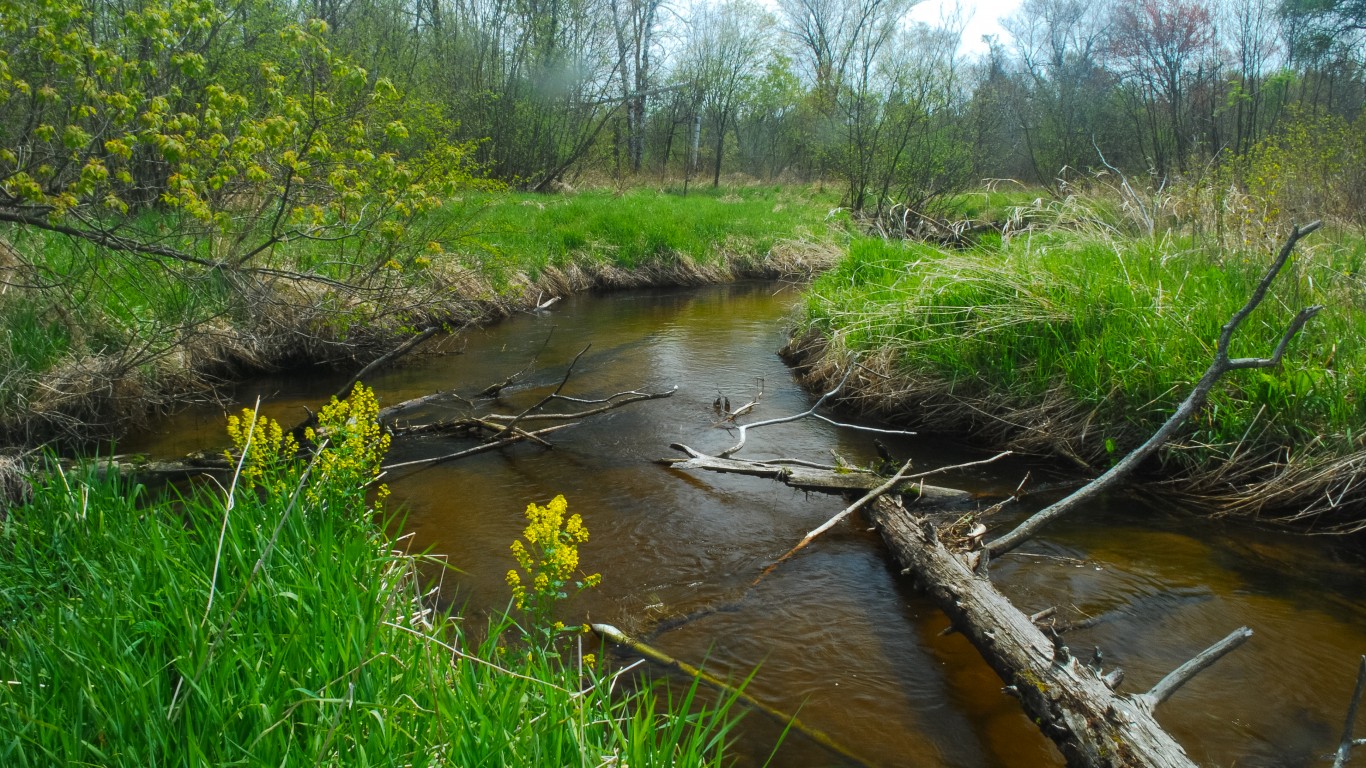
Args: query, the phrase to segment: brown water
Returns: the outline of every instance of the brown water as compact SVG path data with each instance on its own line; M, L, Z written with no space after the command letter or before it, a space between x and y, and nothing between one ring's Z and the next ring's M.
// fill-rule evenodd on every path
M508 544L522 532L524 505L563 493L593 534L580 553L586 569L603 572L603 587L574 599L566 618L614 623L629 633L646 633L661 620L718 604L731 607L656 636L652 642L677 658L740 678L757 669L748 691L775 708L795 712L870 763L883 766L1052 766L1062 761L961 635L940 636L947 620L889 567L880 539L858 522L838 526L752 591L745 589L762 568L844 505L838 498L795 492L770 480L677 471L651 463L677 441L711 453L733 444L736 436L717 426L711 404L720 392L738 406L764 387L754 420L801 412L812 402L776 356L797 292L770 283L569 298L544 315L525 315L445 343L450 352L372 379L385 404L443 389L470 394L539 358L526 382L506 391L501 412L517 412L557 384L569 359L591 341L565 394L593 398L624 390L680 388L673 397L618 409L554 436L554 451L524 445L389 478L393 508L404 508L415 548L444 554L463 572L447 576L445 596L476 616L507 604ZM1188 657L1244 623L1255 630L1253 640L1187 685L1159 710L1159 718L1202 765L1264 766L1328 764L1360 654L1366 651L1365 577L1359 557L1326 540L1294 538L1184 517L1118 496L1048 531L1047 536L993 566L993 578L1027 612L1053 605L1105 620L1067 638L1079 656L1100 645L1108 665L1127 669L1126 691L1143 690ZM809 419L753 431L741 456L829 461L832 450L853 461L872 460L869 436ZM221 445L223 409L198 409L168 421L123 448L167 456ZM291 422L347 377L305 374L262 379L242 388L234 408L263 396L268 413ZM884 440L923 469L985 456L938 438ZM938 478L940 483L995 494L1014 489L1027 467L1000 463ZM748 719L736 753L747 763L762 764L780 727L757 715ZM849 764L799 736L790 736L772 765L816 766ZM398 440L392 461L446 454L464 445L450 438ZM1051 499L1034 497L1016 511L1023 514ZM455 407L430 409L420 417L453 415Z

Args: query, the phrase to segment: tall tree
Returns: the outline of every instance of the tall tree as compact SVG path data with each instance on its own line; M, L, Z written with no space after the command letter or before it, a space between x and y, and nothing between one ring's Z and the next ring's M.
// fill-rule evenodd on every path
M645 121L647 103L653 84L652 59L654 52L659 11L664 0L611 0L613 21L618 50L619 72L627 132L626 144L630 167L633 173L639 173L643 162Z
M745 98L754 91L765 70L765 62L772 53L774 17L752 0L723 0L718 3L696 3L690 12L683 68L697 98L697 105L705 121L714 147L713 186L719 186L727 132L732 129L737 111Z
M1199 0L1142 0L1137 3L1116 5L1110 33L1110 49L1116 60L1137 87L1149 115L1149 125L1154 134L1154 159L1159 175L1171 170L1184 170L1191 155L1192 139L1187 98L1193 71L1211 51L1214 32L1209 8Z

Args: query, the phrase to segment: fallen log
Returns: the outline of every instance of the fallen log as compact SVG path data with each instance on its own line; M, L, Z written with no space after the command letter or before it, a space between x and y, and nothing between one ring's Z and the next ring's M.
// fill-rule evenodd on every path
M707 455L682 444L672 444L672 448L688 454L691 458L664 460L668 465L676 469L698 469L722 473L731 473L776 479L794 488L829 493L864 492L873 490L886 482L887 478L869 471L854 469L833 470L816 468L800 464L740 460ZM907 479L895 485L888 492L914 497L938 507L961 506L972 502L974 497L966 491L929 485L913 479Z
M1191 768L1195 766L1183 749L1154 719L1153 709L1191 677L1251 636L1251 630L1242 627L1162 680L1148 692L1135 695L1117 695L1106 682L1114 675L1075 659L1057 634L1050 637L985 579L973 571L966 558L945 548L929 518L912 515L895 497L882 496L866 512L906 574L911 576L1006 683L1006 690L1018 698L1027 713L1058 746L1070 765L1091 768L1118 768L1122 766L1151 766L1163 768Z

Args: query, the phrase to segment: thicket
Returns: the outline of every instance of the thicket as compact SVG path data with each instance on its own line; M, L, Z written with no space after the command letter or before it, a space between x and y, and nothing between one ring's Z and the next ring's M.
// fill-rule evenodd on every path
M528 568L528 584L510 612L483 631L436 610L417 573L423 558L409 554L384 531L383 494L370 491L388 440L377 427L373 394L361 389L321 410L312 459L302 459L279 425L247 411L229 425L239 468L229 488L199 488L171 497L116 479L50 470L29 504L8 509L0 533L0 762L15 766L86 764L133 766L196 763L220 765L555 765L611 763L664 766L713 764L720 759L732 720L728 704L703 705L691 690L676 698L656 686L628 684L567 641L550 610L566 598L566 581L579 575L576 546L588 533L580 517L563 518L563 499L528 509L527 547L508 563Z

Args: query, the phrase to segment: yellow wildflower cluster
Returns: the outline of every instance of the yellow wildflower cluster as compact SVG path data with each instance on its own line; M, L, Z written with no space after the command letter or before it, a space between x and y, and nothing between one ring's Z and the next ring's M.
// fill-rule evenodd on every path
M327 482L311 484L307 498L314 503L320 502L318 489L325 484L358 490L368 485L379 475L383 458L387 452L391 439L378 422L379 405L372 389L358 383L345 400L332 399L318 414L316 429L307 428L305 438L314 445L327 441L326 450L319 451L314 472L317 478ZM381 487L379 491L380 499L387 495L387 488Z
M529 504L524 513L529 522L523 533L523 539L512 542L511 551L521 569L508 570L506 578L513 591L513 599L517 608L525 611L543 624L556 601L569 597L566 588L572 583L578 591L597 586L601 580L600 574L587 575L582 580L574 581L579 565L578 545L588 540L589 535L578 513L566 518L567 502L561 494L544 506Z
M242 457L242 468L238 483L247 491L265 483L270 484L268 490L279 492L284 489L285 482L279 473L274 470L297 454L298 446L292 435L287 434L278 422L267 417L261 416L251 409L243 409L241 415L228 416L227 430L234 447L227 455L229 461L236 462L238 456Z

